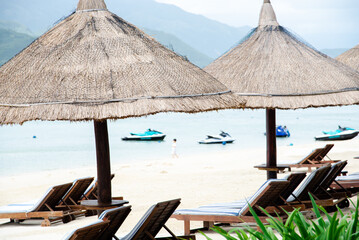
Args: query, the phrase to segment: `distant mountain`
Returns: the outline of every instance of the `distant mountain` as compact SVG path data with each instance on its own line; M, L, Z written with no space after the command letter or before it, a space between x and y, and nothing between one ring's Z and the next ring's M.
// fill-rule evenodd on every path
M18 32L6 29L0 28L0 66L2 65L10 59L19 52L25 47L29 45L35 39L34 37L24 33L18 33Z
M38 35L42 34L49 29L60 19L64 17L69 15L73 11L75 11L77 2L79 1L74 0L49 0L51 1L43 0L0 0L0 20L16 22L29 28L34 34Z
M26 27L25 26L15 22L9 21L1 21L0 19L0 29L3 29L10 30L14 31L18 33L22 33L26 34L30 36L34 36L36 35L32 32Z
M169 49L186 58L191 62L200 67L203 68L213 61L214 59L207 56L207 55L203 54L182 41L175 36L161 31L159 31L148 29L147 30L146 28L142 30L146 32L146 33L154 38L163 45L167 47Z
M13 22L6 22L0 21L0 66L7 61L20 51L31 43L35 38L31 32L25 27L20 24ZM186 58L193 63L198 66L202 68L209 64L213 59L201 53L185 43L173 35L162 32L149 29L142 29L147 33L169 49Z
M229 26L202 16L189 13L175 6L167 4L159 3L153 0L105 0L110 11L141 28L146 28L168 33L173 35L193 48L212 58L216 58L233 46L251 29L247 26L239 28ZM27 27L33 32L39 35L51 27L58 20L65 17L76 9L77 0L11 0L0 0L0 20L15 21Z
M344 48L339 48L337 49L322 49L321 52L322 52L329 56L333 58L335 58L346 51L350 49Z
M107 0L109 9L126 20L139 26L169 33L174 35L201 52L213 58L216 58L229 49L249 32L251 28L247 26L239 28L232 27L207 18L203 16L189 13L173 5L158 3L152 0L111 0Z

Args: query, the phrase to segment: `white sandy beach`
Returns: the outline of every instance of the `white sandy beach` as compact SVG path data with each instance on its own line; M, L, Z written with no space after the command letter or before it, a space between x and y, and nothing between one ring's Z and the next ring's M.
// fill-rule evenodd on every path
M169 156L168 160L160 160L151 162L121 165L112 165L112 172L116 174L112 182L113 196L122 196L132 204L132 211L119 231L117 235L122 236L129 232L149 207L156 202L177 198L181 198L182 202L179 208L190 208L212 203L233 201L249 196L255 192L266 179L266 173L253 168L255 164L265 163L265 148L261 149L254 149L197 155L185 158L180 155L180 159L173 159ZM50 186L70 182L79 177L96 176L96 164L94 161L93 166L77 169L65 169L53 171L47 171L8 177L0 177L0 206L9 204L23 202L39 198ZM83 217L66 224L61 223L46 227L40 227L40 221L26 221L20 224L14 223L9 223L9 219L0 219L0 239L61 239L67 232L95 221L97 216L93 217ZM359 159L353 159L359 155L359 137L350 141L336 142L334 147L328 155L333 159L349 160L346 170L350 173L359 171ZM309 153L313 148L325 146L326 142L317 142L306 145L283 146L278 148L278 162L294 162L299 160ZM166 224L177 234L183 234L183 222L172 219ZM205 239L201 235L197 234L198 239ZM223 239L211 234L214 239ZM305 169L293 169L299 171ZM199 222L196 226L202 226Z

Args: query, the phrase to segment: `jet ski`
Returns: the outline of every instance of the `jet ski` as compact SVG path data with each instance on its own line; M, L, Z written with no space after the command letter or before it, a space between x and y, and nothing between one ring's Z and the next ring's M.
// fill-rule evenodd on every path
M352 128L338 126L338 129L334 131L327 131L329 132L323 131L323 134L325 135L317 136L316 135L315 140L322 141L344 140L348 140L353 138L356 137L359 133L359 131Z
M284 126L280 125L276 127L276 137L290 137L290 133L286 126Z
M166 135L161 132L152 129L148 129L146 132L142 133L130 133L130 136L124 137L123 136L122 140L129 141L129 140L136 141L157 141L162 140L164 139Z
M220 131L222 132L218 135L207 135L207 138L198 142L201 144L220 144L233 143L235 140L227 133L223 131Z
M278 125L280 126L276 126L276 137L290 137L290 133L286 126ZM266 135L266 133L263 134Z

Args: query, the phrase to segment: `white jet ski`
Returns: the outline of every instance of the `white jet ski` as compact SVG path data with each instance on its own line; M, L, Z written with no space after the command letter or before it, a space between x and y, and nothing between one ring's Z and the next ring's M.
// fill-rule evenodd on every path
M198 142L201 144L220 144L233 143L235 140L227 133L223 131L220 131L222 132L218 135L207 135L207 138Z

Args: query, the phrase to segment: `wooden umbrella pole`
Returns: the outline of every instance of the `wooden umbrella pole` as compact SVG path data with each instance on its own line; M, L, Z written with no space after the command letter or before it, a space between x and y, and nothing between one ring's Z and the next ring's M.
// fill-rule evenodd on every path
M275 109L266 109L266 125L267 155L267 167L274 167L274 169L277 165L277 161L276 142L276 114ZM275 171L267 171L267 179L276 179L277 177L277 172Z
M94 124L95 137L96 145L97 167L98 196L98 200L99 204L107 204L111 203L112 199L111 188L111 176L110 161L109 140L108 135L107 120L101 121L96 121L95 119Z

